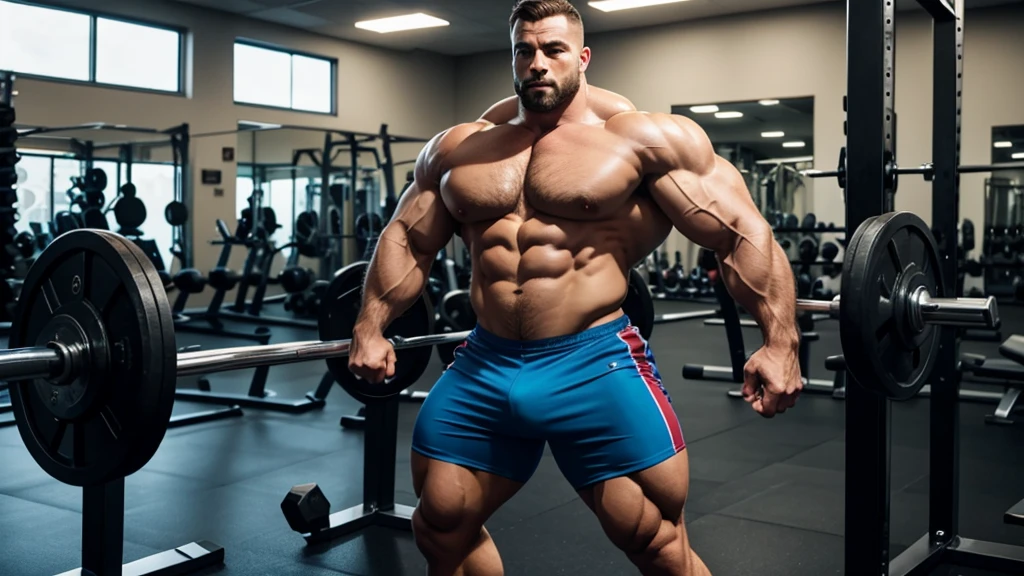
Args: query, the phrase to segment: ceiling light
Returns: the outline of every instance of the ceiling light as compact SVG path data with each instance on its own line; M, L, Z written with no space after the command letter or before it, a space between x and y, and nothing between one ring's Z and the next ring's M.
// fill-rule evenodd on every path
M784 148L802 148L806 146L805 142L801 141L794 141L790 142L786 142L782 144Z
M1016 153L1012 154L1012 158L1015 159L1024 159L1024 152L1020 153Z
M780 101L776 99L767 99L763 100L759 100L759 104L763 106L772 106L777 105L781 102Z
M593 1L588 3L591 7L604 12L611 12L621 10L668 4L686 1L687 0L604 0L600 1Z
M699 106L692 106L690 109L691 112L699 114L717 112L719 111L719 107L716 105L701 105Z
M721 119L728 119L739 118L743 117L743 113L736 111L729 111L725 112L719 112L715 113L715 117Z
M1009 141L999 141L994 143L994 147L997 148L1011 148L1013 145L1013 143Z
M435 27L448 26L450 22L421 13L412 14L380 19L357 22L355 25L358 28L384 34L399 31Z
M780 138L785 136L785 133L781 131L771 131L767 132L762 132L761 135L764 138Z

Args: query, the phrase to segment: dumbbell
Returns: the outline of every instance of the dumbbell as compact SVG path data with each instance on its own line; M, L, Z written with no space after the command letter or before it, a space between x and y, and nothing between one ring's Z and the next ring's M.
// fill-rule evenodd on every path
M961 226L961 245L966 253L971 252L975 247L975 227L973 221L965 218Z
M810 296L813 286L813 281L808 273L800 273L797 277L797 290L798 298L806 298Z

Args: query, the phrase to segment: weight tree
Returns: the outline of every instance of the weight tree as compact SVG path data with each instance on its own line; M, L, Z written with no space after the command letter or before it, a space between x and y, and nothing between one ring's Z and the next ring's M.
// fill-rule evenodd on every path
M937 566L950 564L1020 573L1024 571L1024 548L963 538L959 534L959 386L957 329L940 329L937 359L931 372L929 532L889 563L891 399L868 388L875 384L857 379L847 387L846 420L845 574L854 575L927 575ZM895 138L895 40L894 9L892 0L847 0L847 61L848 71L846 184L847 188L846 217L848 229L856 229L867 219L892 210L896 185ZM933 203L932 224L940 253L938 275L948 291L956 286L957 265L956 250L957 226L959 215L958 174L988 167L959 167L964 0L919 0L933 18L934 67L933 104ZM844 353L854 337L851 318L844 314L840 318ZM859 249L851 243L847 250Z

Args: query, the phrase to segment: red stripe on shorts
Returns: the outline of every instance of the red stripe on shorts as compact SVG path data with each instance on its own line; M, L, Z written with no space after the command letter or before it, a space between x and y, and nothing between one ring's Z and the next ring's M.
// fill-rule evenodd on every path
M638 372L645 383L651 396L658 406L673 443L674 448L677 452L685 448L682 431L676 415L651 365L648 361L646 353L646 344L640 336L636 327L631 326L619 332L618 336L630 348L630 353Z

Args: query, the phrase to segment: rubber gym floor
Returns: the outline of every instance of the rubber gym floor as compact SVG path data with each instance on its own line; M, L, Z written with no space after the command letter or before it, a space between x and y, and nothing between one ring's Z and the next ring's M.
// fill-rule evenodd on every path
M226 548L225 565L202 574L247 575L420 575L426 568L409 534L376 528L330 543L311 547L287 526L278 506L291 485L317 481L336 511L362 502L362 432L342 430L338 418L357 409L357 403L335 387L324 410L294 416L247 408L243 417L170 430L153 460L126 481L125 562L196 540L208 539ZM727 364L725 330L694 322L658 325L650 342L682 423L690 455L691 481L686 516L692 544L715 575L814 576L843 573L844 403L825 396L803 394L796 408L770 421L759 417L743 401L727 397L725 383L682 381L682 363ZM486 524L501 552L507 575L573 574L590 576L636 574L637 570L607 541L596 519L562 478L550 455L546 455L532 480ZM15 427L0 430L0 574L8 576L56 574L80 566L82 491L49 478L30 457ZM1008 544L1024 544L1024 528L1002 524L1003 511L1024 497L1024 426L986 426L984 417L995 405L961 403L961 535ZM891 505L893 557L926 532L928 505L928 403L920 399L893 405ZM272 368L268 386L283 397L298 397L315 388L324 368L320 362ZM415 505L409 470L409 444L418 405L404 404L400 413L395 497L400 504ZM812 376L826 379L824 357L839 352L838 325L825 321L817 328L823 339L812 345ZM213 389L245 393L251 371L211 376ZM1024 331L1024 308L1002 307L1004 335ZM181 333L178 345L230 346L232 342ZM297 330L273 327L274 341L308 339L311 335ZM995 343L964 342L961 351L997 355ZM691 303L657 302L658 313L702 308ZM436 358L417 388L428 389L443 368ZM748 350L760 343L758 330L745 329ZM988 572L940 569L933 574L978 575ZM174 413L197 411L207 407L178 403Z

